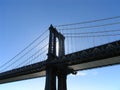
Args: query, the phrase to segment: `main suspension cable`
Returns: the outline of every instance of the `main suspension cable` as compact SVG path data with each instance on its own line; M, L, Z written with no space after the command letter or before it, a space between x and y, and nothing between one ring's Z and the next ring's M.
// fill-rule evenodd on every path
M120 16L114 16L116 17L111 17L107 18L99 19L87 21L76 23L67 24L57 25L55 26L57 27L70 26L82 24L90 23L103 21L109 20L116 19L120 18Z
M6 62L2 65L1 64L0 68L6 67L5 66L11 62L17 57L20 55L32 45L44 35L48 30L49 29L46 30L34 40L22 50L16 55L11 59ZM29 53L29 51L33 50L33 48L31 49L23 55L24 57L25 55L25 54ZM48 37L46 37L42 40L40 41L43 42L43 40L44 40ZM38 46L38 45L41 43L37 44L34 48ZM21 57L19 58L22 58L22 55Z

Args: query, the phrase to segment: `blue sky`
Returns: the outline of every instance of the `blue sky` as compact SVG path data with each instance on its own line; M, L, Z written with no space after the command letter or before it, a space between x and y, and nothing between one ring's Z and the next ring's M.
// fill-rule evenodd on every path
M47 28L48 28L50 24L56 25L83 21L109 17L115 16L119 16L120 14L119 10L120 4L120 0L58 0L50 0L52 1L44 0L0 0L0 42L1 40L0 49L0 65L11 58L15 55L33 40L39 35ZM68 90L97 90L120 90L119 78L120 74L120 65L116 65L118 66L107 67L98 69L89 70L81 72L79 72L77 76L71 76L73 75L68 76ZM44 88L45 78L36 78L38 79L27 80L23 81L0 85L0 90L34 90L43 90Z

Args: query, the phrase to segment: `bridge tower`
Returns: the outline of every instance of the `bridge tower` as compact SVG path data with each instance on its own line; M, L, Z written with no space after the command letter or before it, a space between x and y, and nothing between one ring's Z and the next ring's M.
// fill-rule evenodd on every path
M45 90L56 90L56 77L58 77L58 90L67 90L66 79L67 79L67 75L73 72L73 70L66 67L66 65L61 65L63 66L59 65L60 66L56 65L49 65L48 67L47 65L46 72L46 81ZM56 58L59 58L65 55L65 51L64 42L65 38L62 34L58 32L56 28L55 29L52 25L49 27L50 33L49 38L49 42L48 57L47 62L51 62L52 61ZM57 42L58 44L58 52L57 52L56 48L57 46ZM58 43L57 41L58 39ZM56 54L58 53L58 55Z

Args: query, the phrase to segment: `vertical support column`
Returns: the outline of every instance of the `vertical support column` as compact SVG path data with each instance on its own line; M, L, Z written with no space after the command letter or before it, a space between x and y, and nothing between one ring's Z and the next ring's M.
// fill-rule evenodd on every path
M58 90L67 90L67 79L66 68L68 67L62 66L58 66L60 71L58 74ZM65 38L60 32L58 36L59 44L59 57L60 57L65 55L65 51L64 42Z
M67 77L67 72L66 74L67 69L66 65L61 65L63 66L59 65L55 66L54 65L50 65L46 67L46 83L45 90L56 90L56 76L58 76L58 90L67 90L67 85L66 81ZM60 57L64 55L65 54L64 45L64 41L65 37L60 33L55 29L57 28L55 28L51 25L49 29L50 30L50 34L49 45L48 58L47 62L49 62L55 59L56 57L56 38L58 38L59 46L58 57Z
M59 75L58 76L58 90L67 90L67 83L66 78L67 80L67 75L63 74Z
M53 43L54 47L53 45L53 53L56 57L56 33L55 32L53 38L54 38Z
M46 81L45 90L56 90L56 72L55 68L51 65L50 65L46 67ZM47 61L49 62L55 59L56 53L56 36L53 26L51 25L49 29L50 30L49 43L48 57L48 60Z
M50 54L52 51L52 31L50 29L49 40L49 46L48 50L49 48L48 53L48 58L52 57L51 56Z
M46 83L45 90L56 90L56 74L54 70L53 71L53 67L47 67L46 74Z
M67 90L67 75L71 73L74 74L75 74L77 73L72 70L74 69L69 68L65 65L60 65L58 66L59 68L57 72L58 80L58 90Z
M65 54L64 43L65 38L60 32L58 36L59 44L59 57L63 56Z
M50 31L49 40L49 44L48 57L49 61L50 59L49 58L53 57L51 56L56 56L56 36L53 26L51 25L49 29Z

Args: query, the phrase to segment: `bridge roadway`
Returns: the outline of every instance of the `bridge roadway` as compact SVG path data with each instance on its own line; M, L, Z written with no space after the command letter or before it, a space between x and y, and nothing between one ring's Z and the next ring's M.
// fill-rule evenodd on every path
M65 65L70 68L74 69L76 71L89 69L94 68L106 66L111 65L120 64L120 39L119 41L115 41L111 43L106 44L99 46L98 46L84 50L72 53L59 58L55 58L57 59L50 61L52 62L47 62L46 60L38 63L33 64L19 68L18 68L8 71L0 73L0 84L16 81L18 81L28 79L40 77L42 77L46 75L46 66L50 65L55 67L56 69L60 67L56 67L60 65Z

